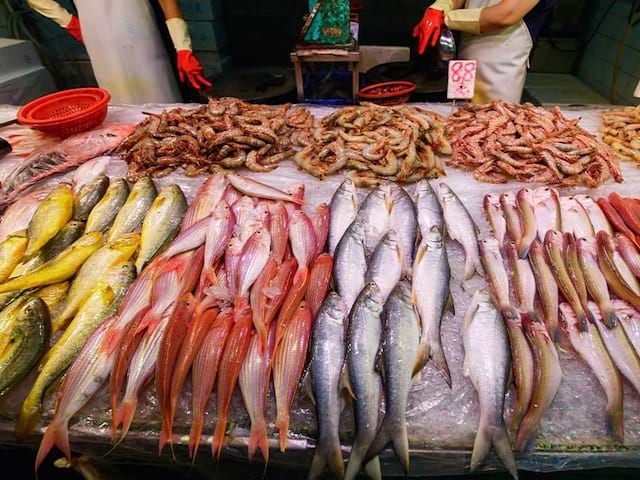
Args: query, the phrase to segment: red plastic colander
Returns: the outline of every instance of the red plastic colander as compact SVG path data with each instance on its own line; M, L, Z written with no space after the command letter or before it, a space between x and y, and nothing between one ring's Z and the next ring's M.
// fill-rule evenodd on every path
M359 95L360 100L372 102L381 105L397 105L405 103L409 100L411 94L416 88L415 82L399 80L373 84L366 87L360 90Z
M28 103L19 109L17 116L19 122L55 136L64 137L94 128L101 124L105 118L110 97L109 92L103 89L90 87L86 88L71 89L58 92L38 98Z

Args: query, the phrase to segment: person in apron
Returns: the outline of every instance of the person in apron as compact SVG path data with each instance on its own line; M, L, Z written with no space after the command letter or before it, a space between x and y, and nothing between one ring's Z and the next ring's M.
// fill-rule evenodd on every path
M181 101L181 95L160 35L149 0L74 0L79 16L74 16L54 0L26 0L32 9L55 22L86 47L98 85L110 92L114 104L172 103ZM182 16L176 0L158 0L166 19L166 24L173 44L177 53L177 65L180 81L188 80L194 88L199 89L212 86L204 77L202 65L193 53L187 25Z
M525 82L530 53L555 0L436 0L426 11L420 22L414 27L413 36L418 38L418 50L421 55L428 44L435 46L440 36L442 24L447 25L450 29L462 32L457 58L464 60L473 60L477 61L476 80L473 102L482 104L498 99L510 102L520 102Z

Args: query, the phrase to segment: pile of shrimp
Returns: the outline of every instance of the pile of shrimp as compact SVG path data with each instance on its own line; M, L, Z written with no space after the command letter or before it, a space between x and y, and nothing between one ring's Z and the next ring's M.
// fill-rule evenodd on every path
M341 108L321 120L316 128L310 131L298 131L291 140L303 148L294 155L294 160L301 169L319 178L334 174L344 168L352 170L348 175L358 186L369 187L378 185L387 180L408 183L444 175L443 163L436 154L451 154L451 147L445 136L445 126L442 118L436 113L417 107L404 106L383 107L371 104Z
M611 145L616 152L623 157L634 161L640 163L640 105L633 107L625 107L604 112L601 114L603 125L598 129L603 135L603 141Z
M465 105L448 118L448 131L453 149L449 164L456 167L472 171L477 180L490 183L505 183L509 181L531 182L567 186L585 185L594 188L608 180L612 175L618 183L623 180L615 154L610 147L578 126L579 119L570 120L564 117L558 107L548 110L534 106L529 103L517 104L495 101L485 105Z
M313 119L308 110L303 108L289 109L290 103L276 107L245 103L238 99L227 97L209 101L209 103L192 109L177 108L157 114L151 114L119 145L118 152L129 164L128 177L132 182L144 175L159 177L165 176L178 168L183 168L187 176L195 176L227 169L236 169L244 166L251 171L266 172L276 169L278 163L294 154L290 137L295 130L309 128L313 125Z

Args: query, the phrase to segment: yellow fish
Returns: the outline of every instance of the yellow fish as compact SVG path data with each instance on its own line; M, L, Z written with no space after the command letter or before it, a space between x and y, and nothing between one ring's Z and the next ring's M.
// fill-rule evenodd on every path
M10 235L7 239L0 243L0 281L6 280L13 271L20 261L26 249L28 241L26 230L21 230Z
M73 210L73 195L71 187L65 183L61 183L42 201L34 213L28 225L28 244L24 256L28 258L34 255L65 226L72 216Z

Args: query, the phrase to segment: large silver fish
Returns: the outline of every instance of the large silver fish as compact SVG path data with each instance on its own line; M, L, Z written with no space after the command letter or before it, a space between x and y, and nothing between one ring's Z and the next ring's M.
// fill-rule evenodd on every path
M377 284L381 292L382 301L385 302L399 281L402 275L403 257L398 237L395 230L389 230L377 246L370 260L365 279L366 282L373 282Z
M417 307L421 323L421 335L419 349L416 360L415 373L422 369L429 359L433 359L435 366L442 375L449 386L451 385L451 377L440 339L440 326L448 303L453 306L449 289L450 273L447 255L442 235L435 225L418 247L413 267L412 286L412 301Z
M385 377L386 397L386 407L385 416L376 437L367 454L367 459L376 457L390 441L396 455L406 473L409 471L409 450L406 419L406 409L413 376L413 360L417 356L420 334L420 325L411 300L411 290L409 284L404 280L398 284L384 306L383 315L384 326L383 357Z
M355 184L347 177L341 184L335 192L330 203L330 221L328 239L328 251L333 256L340 240L349 226L355 219L358 209L358 201Z
M314 323L311 344L309 370L312 391L316 407L316 416L318 428L318 439L308 478L311 479L320 478L327 464L329 469L336 478L344 478L344 461L342 457L339 430L340 417L343 406L340 383L345 353L345 341L346 307L337 293L331 291L322 305Z
M361 222L356 219L347 230L338 244L334 257L334 269L333 273L335 289L342 299L349 312L358 295L364 286L365 282L365 276L367 269L366 256L364 244L364 230Z
M410 279L415 247L415 240L417 229L417 222L415 206L411 198L403 188L391 183L391 190L392 204L389 227L395 231L397 235L403 260L402 267L402 272L405 277Z
M505 394L510 368L510 353L507 333L501 315L486 291L480 290L475 293L464 319L463 330L464 361L463 372L472 382L478 394L480 409L480 419L473 450L470 468L472 472L484 461L492 446L504 465L514 478L518 477L516 465L503 416Z
M364 201L356 216L356 220L360 220L364 229L365 249L367 257L371 255L378 243L386 233L389 227L392 204L392 197L389 185L384 184L371 191Z
M442 210L436 194L427 180L422 180L417 184L415 192L415 198L418 224L422 237L426 236L433 226L437 226L440 231L444 232L444 220Z
M367 284L358 297L350 313L347 340L346 364L349 376L350 390L355 398L354 409L356 428L356 435L347 467L345 479L352 480L357 476L363 463L364 458L376 435L377 431L380 408L381 384L380 376L376 369L376 359L380 344L382 335L381 313L383 308L379 289L376 284L371 282ZM381 478L379 459L375 456L364 468L370 478Z

